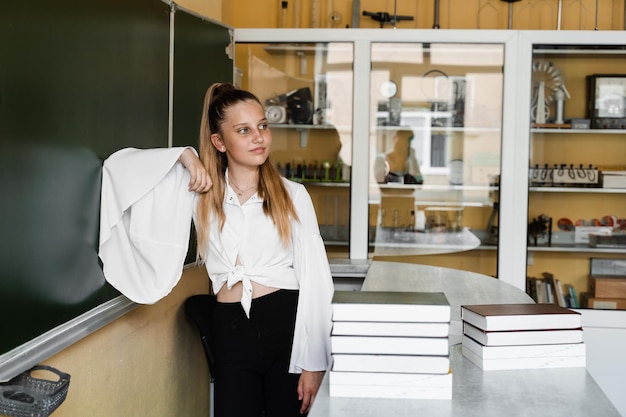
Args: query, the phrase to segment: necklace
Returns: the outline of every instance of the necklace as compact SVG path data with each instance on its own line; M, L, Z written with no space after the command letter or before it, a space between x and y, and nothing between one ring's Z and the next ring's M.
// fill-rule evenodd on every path
M233 188L236 194L240 197L245 193L256 188L257 186L256 184L246 189L242 190L230 176L229 177L229 181Z

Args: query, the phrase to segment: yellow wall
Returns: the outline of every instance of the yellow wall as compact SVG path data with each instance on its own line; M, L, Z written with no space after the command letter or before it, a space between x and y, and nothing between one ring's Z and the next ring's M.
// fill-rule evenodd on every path
M180 6L188 10L193 11L201 15L209 18L213 20L221 22L222 20L222 0L176 0L175 3Z
M509 25L509 3L498 0L440 0L439 25L441 29L507 29ZM624 0L603 0L599 2L598 17L596 24L596 0L562 0L560 29L571 29L594 30L596 26L600 30L624 30ZM288 0L286 27L310 27L339 28L352 27L352 0ZM223 22L233 27L246 28L278 28L280 0L230 0L223 2ZM414 21L399 21L397 28L432 28L434 23L434 1L361 0L361 11L394 13L394 4L398 15L413 16ZM512 4L512 29L558 29L558 1L525 0ZM378 28L380 23L366 16L359 16L359 28Z
M209 384L208 369L200 341L195 329L187 321L182 308L183 301L192 294L208 292L208 279L205 269L194 268L185 271L180 282L169 295L154 305L142 305L110 324L95 332L56 355L43 362L71 375L69 392L65 401L53 415L57 417L75 417L79 416L100 417L175 417L205 417L209 415Z

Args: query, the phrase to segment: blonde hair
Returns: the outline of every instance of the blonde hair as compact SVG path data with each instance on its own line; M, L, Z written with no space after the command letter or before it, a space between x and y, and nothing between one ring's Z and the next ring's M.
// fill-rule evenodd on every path
M263 106L255 95L247 91L239 89L228 83L214 83L208 89L205 95L200 129L199 148L199 156L213 183L212 187L208 192L199 195L196 220L198 256L205 254L209 244L209 226L211 217L216 216L221 231L224 226L226 218L223 208L223 201L226 187L225 172L228 165L227 155L216 149L211 140L211 134L219 134L223 137L221 127L227 112L231 107L241 102L253 101ZM258 196L263 199L263 208L264 214L272 219L278 230L279 235L286 248L290 245L291 233L291 219L299 221L296 211L287 189L279 172L269 158L259 167L258 184Z

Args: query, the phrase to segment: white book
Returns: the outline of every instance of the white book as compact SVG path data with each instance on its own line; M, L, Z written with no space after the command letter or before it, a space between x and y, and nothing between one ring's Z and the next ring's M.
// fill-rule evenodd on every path
M331 336L331 353L374 354L420 355L440 355L444 356L449 354L448 338L395 337L365 336Z
M415 374L381 373L341 372L329 371L329 396L334 397L388 398L407 399L452 399L452 373L442 374Z
M447 337L449 333L449 323L404 322L366 322L344 321L333 322L332 335L374 336L399 336L422 337Z
M333 321L398 322L450 322L451 310L447 298L443 292L410 292L400 291L396 292L374 291L335 291L332 299Z
M582 367L586 366L586 355L568 356L556 356L536 357L514 358L482 359L470 349L463 349L462 353L464 357L485 371L498 370L540 369L549 368L561 368Z
M603 171L603 188L626 188L626 171Z
M583 342L583 329L549 330L539 330L535 331L531 330L505 331L484 331L473 326L467 323L463 323L463 334L468 336L485 346L529 345L555 344L579 343Z
M466 336L462 337L462 349L471 351L482 359L530 358L572 356L586 356L586 345L582 343L556 344L532 345L494 346L485 346Z
M450 356L413 355L389 355L367 354L333 354L333 363L332 370L336 371L357 372L384 372L409 373L446 374L450 369Z

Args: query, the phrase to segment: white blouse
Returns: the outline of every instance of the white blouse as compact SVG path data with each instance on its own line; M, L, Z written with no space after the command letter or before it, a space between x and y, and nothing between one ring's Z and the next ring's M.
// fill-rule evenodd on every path
M214 219L211 223L208 250L203 256L215 294L226 284L229 288L241 280L243 287L242 306L249 315L252 292L252 281L269 287L299 290L299 296L294 339L289 372L295 373L326 370L330 363L331 302L333 291L333 283L325 249L310 196L303 185L284 179L299 218L291 224L291 245L285 248L271 219L265 216L262 209L262 201L256 193L242 205L228 184L223 206L227 219L222 232ZM114 153L104 162L101 219L100 252L106 279L131 300L143 303L152 303L167 295L180 279L187 250L191 217L195 215L196 194L187 191L189 173L177 161L184 148L168 148L141 150L128 148ZM238 255L241 265L234 266Z

